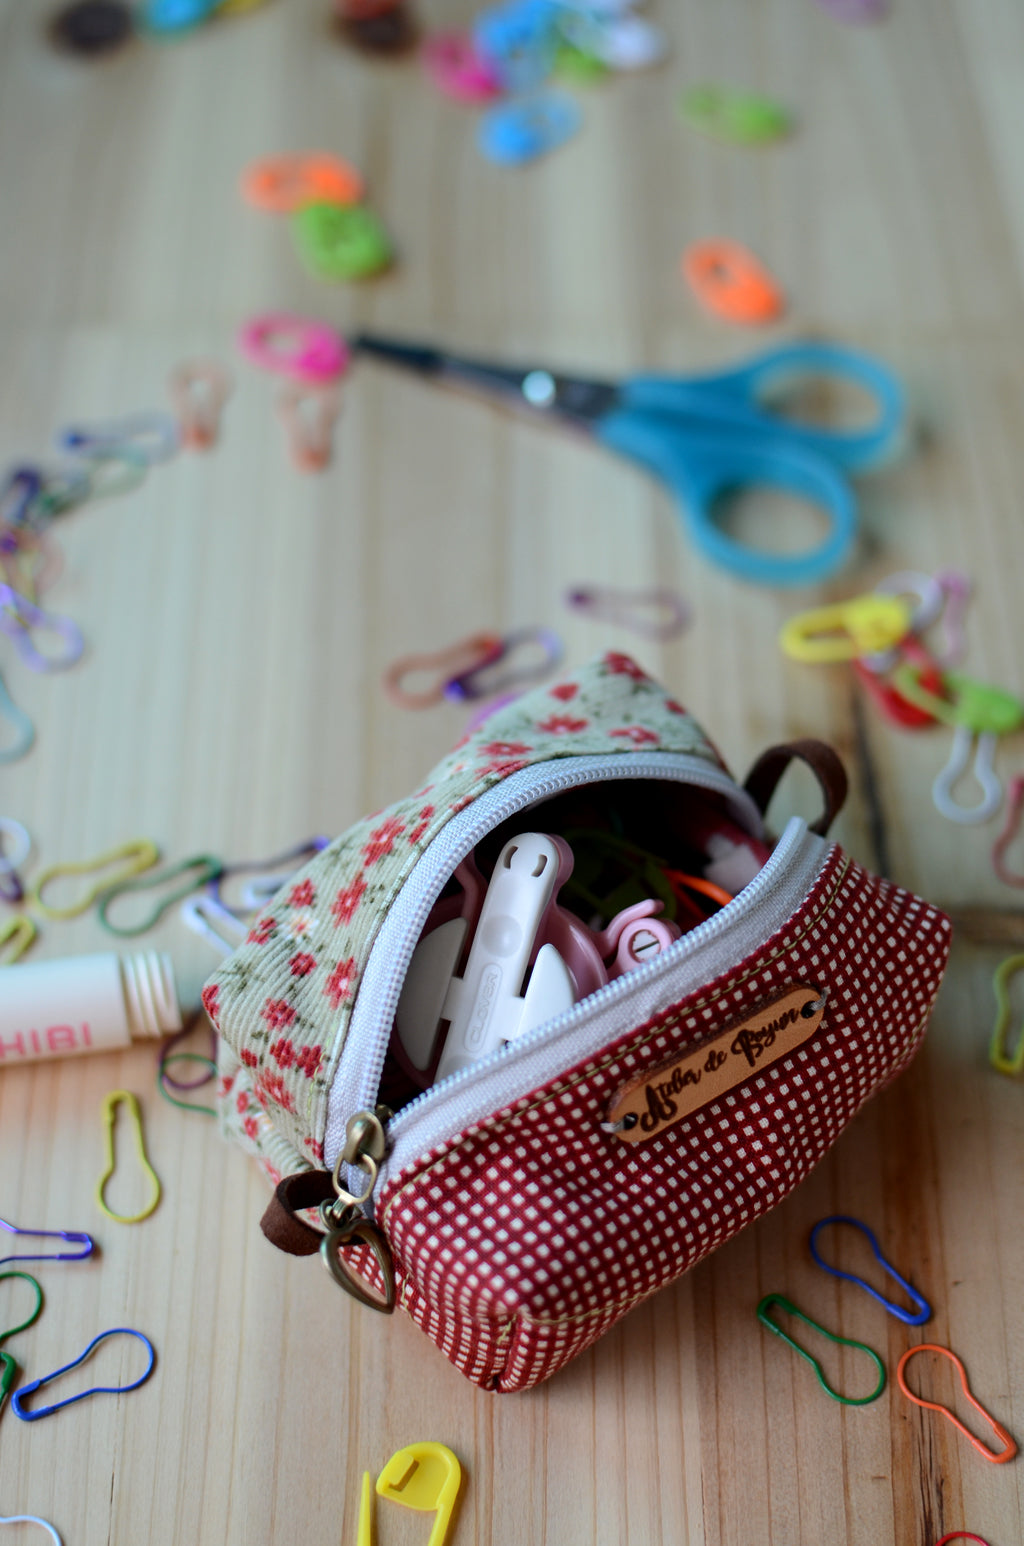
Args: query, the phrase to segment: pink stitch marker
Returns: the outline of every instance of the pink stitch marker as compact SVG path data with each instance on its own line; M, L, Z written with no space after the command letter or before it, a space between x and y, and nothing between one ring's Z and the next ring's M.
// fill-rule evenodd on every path
M348 368L349 350L343 338L326 324L288 313L267 313L252 319L244 325L239 335L239 347L249 360L262 368L288 375L308 385L325 385L340 376Z

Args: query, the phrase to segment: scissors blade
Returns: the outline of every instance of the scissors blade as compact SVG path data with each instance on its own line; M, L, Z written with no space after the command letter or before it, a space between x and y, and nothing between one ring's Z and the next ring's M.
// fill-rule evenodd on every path
M351 348L444 383L468 387L501 400L509 406L529 410L546 417L566 420L589 429L619 403L621 389L613 383L558 374L541 367L506 366L467 358L439 348L360 332L349 340Z

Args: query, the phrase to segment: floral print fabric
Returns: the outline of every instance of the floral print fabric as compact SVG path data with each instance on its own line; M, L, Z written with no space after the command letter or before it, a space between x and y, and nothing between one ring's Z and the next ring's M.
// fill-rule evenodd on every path
M511 774L538 763L567 757L668 751L699 756L721 768L718 754L691 716L628 656L609 652L577 673L528 694L492 714L445 757L413 795L349 828L294 876L256 920L246 941L223 965L203 990L203 1005L221 1037L219 1107L222 1130L256 1154L273 1181L295 1170L322 1165L327 1095L344 1042L361 975L380 925L418 859L450 818Z

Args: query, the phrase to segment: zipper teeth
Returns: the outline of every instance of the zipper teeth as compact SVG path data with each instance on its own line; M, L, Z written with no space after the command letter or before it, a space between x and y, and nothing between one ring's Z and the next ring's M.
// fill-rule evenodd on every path
M517 1038L513 1044L516 1051L527 1048L548 1037L557 1037L586 1015L603 1010L619 999L642 988L646 982L673 966L694 951L701 949L732 924L740 910L744 912L757 904L763 892L775 882L770 859L734 901L684 935L669 948L644 965L606 984L561 1014ZM450 1075L439 1085L428 1088L404 1106L388 1125L390 1134L398 1133L405 1122L439 1091L446 1096L467 1080L500 1064L509 1055L504 1047L499 1047L467 1068Z
M488 834L509 817L556 793L608 779L644 778L686 784L718 791L734 800L744 792L727 773L703 763L697 754L681 752L660 754L676 762L677 772L668 761L652 763L653 753L645 759L597 754L584 759L567 759L578 766L567 766L564 773L526 782L525 788L497 806L461 834L451 853L467 854ZM388 1041L409 961L437 897L424 894L407 920L404 935L405 948L394 958L396 963L385 992L376 999L373 1045L367 1048L363 1076L353 1097L353 1110L368 1109L375 1105ZM480 1060L472 1068L447 1077L402 1108L401 1117L438 1091L450 1092L460 1080L500 1055L497 1051ZM519 1046L574 1014L579 1005L518 1041ZM683 937L686 941L699 932L702 942L714 935L702 931L719 923L720 913ZM619 978L586 998L588 1009L595 999L618 987ZM586 761L592 771L600 763L601 773L592 778L584 777L578 761ZM655 960L627 976L633 983L658 964ZM443 829L434 842L443 844L447 829ZM431 853L430 847L418 862L422 864ZM405 883L414 883L415 869Z

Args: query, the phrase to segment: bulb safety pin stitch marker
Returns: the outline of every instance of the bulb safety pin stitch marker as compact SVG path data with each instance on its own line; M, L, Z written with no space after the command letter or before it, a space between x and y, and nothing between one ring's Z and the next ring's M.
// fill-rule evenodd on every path
M996 1071L1009 1076L1017 1076L1024 1072L1024 1030L1018 1032L1015 1043L1010 1046L1009 1037L1012 1009L1010 998L1010 983L1024 968L1024 953L1017 953L1006 958L997 969L993 978L993 986L997 1007L997 1013L992 1032L989 1051L989 1062Z
M62 615L45 611L7 584L0 583L0 629L13 640L23 662L33 670L44 673L67 668L77 662L83 653L84 641L82 634L73 620ZM65 645L61 653L47 654L38 649L32 636L34 630L50 632L58 635Z
M57 468L43 471L41 488L32 507L33 524L46 523L86 502L91 495L91 483L88 470L77 463L63 465Z
M36 1298L35 1307L24 1321L0 1332L0 1343L28 1328L36 1321L41 1312L43 1304L43 1294L41 1286L34 1276L22 1271L13 1270L0 1273L0 1281L11 1279L21 1279L29 1283L35 1291ZM17 1364L12 1354L0 1349L0 1411L8 1395L17 1371Z
M682 595L670 588L634 589L594 585L579 585L564 594L565 605L585 615L629 629L640 636L660 642L665 642L683 633L691 622L692 610Z
M1024 721L1024 704L1010 692L952 671L943 677L943 695L925 690L916 667L904 663L894 672L893 683L907 700L931 712L937 720L954 728L954 737L949 760L934 780L932 792L936 808L949 819L963 825L982 824L998 812L1002 799L1002 787L993 766L998 737L1016 731ZM976 736L977 744L973 772L982 790L982 801L968 808L953 800L951 791L968 766Z
M831 1275L856 1284L863 1289L888 1313L908 1325L921 1325L930 1319L933 1310L927 1302L884 1256L872 1230L861 1221L851 1216L833 1215L819 1220L812 1229L809 1242L810 1253L818 1266ZM876 1260L906 1293L913 1303L913 1309L909 1310L887 1299L865 1280L855 1274L843 1271L822 1259L817 1246L818 1236L823 1229L837 1225L848 1225L861 1232L867 1239Z
M939 1345L924 1343L908 1349L899 1360L896 1378L900 1389L911 1402L926 1409L936 1411L949 1420L983 1458L994 1464L1004 1464L1013 1459L1017 1452L1017 1443L1008 1432L977 1400L970 1391L964 1366L958 1356L949 1349ZM906 1366L913 1357L925 1351L934 1352L951 1361L958 1372L963 1393L969 1403L990 1426L996 1438L1004 1447L998 1452L992 1450L969 1430L945 1404L927 1400L913 1393L908 1387L905 1374Z
M552 630L541 627L526 627L513 632L501 639L501 651L495 658L486 660L451 678L443 688L443 696L455 702L473 702L513 690L517 692L532 683L542 680L560 665L564 652L561 640ZM534 664L509 665L505 670L494 673L494 668L516 653L528 651L532 645L541 650L541 659Z
M971 763L974 735L967 725L958 725L954 732L949 759L933 782L932 791L933 803L941 815L960 825L984 824L997 813L1002 802L1002 786L993 766L998 739L994 732L983 732L978 735L972 771L983 795L975 806L965 806L954 800L952 791Z
M77 1261L90 1257L95 1249L95 1241L85 1232L41 1230L21 1228L0 1217L0 1228L19 1237L35 1239L53 1239L75 1244L83 1248L73 1252L55 1252L43 1253L36 1251L29 1254L15 1254L0 1258L0 1267L12 1262L43 1261Z
M0 527L13 532L28 524L30 512L42 489L42 471L34 466L20 466L12 469L7 475L0 489Z
M334 385L303 385L291 381L282 390L278 399L278 415L285 429L288 450L293 465L299 472L310 473L325 471L332 459L334 430L341 411L340 397Z
M212 448L218 440L223 409L233 389L233 380L229 371L216 360L185 361L170 374L169 387L178 420L182 448L195 452L203 452Z
M79 453L87 471L90 499L104 499L126 494L141 486L145 480L149 463L137 450L128 445L108 446L83 446Z
M1024 887L1024 875L1010 871L1005 862L1005 854L1017 835L1020 824L1021 811L1024 804L1024 775L1016 775L1009 781L1005 823L993 846L992 853L992 864L997 876L1004 884L1017 888Z
M222 902L207 892L184 899L179 910L181 921L194 933L208 941L222 957L226 958L245 941L248 930L243 921Z
M106 1167L96 1187L95 1199L98 1207L111 1221L127 1224L141 1222L153 1213L160 1201L162 1190L160 1180L152 1166L146 1151L141 1110L137 1097L130 1091L116 1090L109 1093L102 1102L101 1115L103 1121L106 1156ZM114 1174L117 1165L114 1132L117 1106L123 1103L126 1107L134 1130L136 1150L141 1167L151 1186L150 1199L140 1211L130 1216L113 1212L105 1200L106 1189Z
M169 414L154 410L131 415L122 419L82 426L71 426L60 432L57 442L61 450L86 455L116 455L124 451L138 457L147 465L168 460L176 454L180 444L177 424Z
M218 876L224 866L218 857L200 854L150 874L120 881L114 885L104 887L98 903L97 911L100 923L111 933L119 937L137 937L154 928L167 910ZM111 905L121 897L160 887L182 875L189 876L184 882L156 901L148 913L132 924L111 922L109 911Z
M504 652L504 642L500 635L492 632L477 632L439 651L403 656L388 666L383 678L383 688L390 701L400 707L414 709L427 708L443 701L447 686L462 675L501 659ZM404 686L405 679L417 673L434 673L430 686L418 691L411 691Z
M146 839L135 839L104 852L92 859L49 866L38 875L30 891L30 900L38 912L48 919L63 921L83 915L104 892L154 866L161 856L155 843ZM79 901L63 907L56 907L43 901L43 890L61 877L99 876ZM105 877L103 872L112 869L119 861L125 861Z
M28 1514L22 1514L13 1516L0 1516L0 1526L9 1524L30 1523L38 1525L47 1531L56 1546L63 1546L62 1539L52 1524L39 1516Z
M0 966L11 966L22 957L38 937L38 930L33 920L26 913L17 913L0 924Z
M224 900L223 889L226 882L234 877L248 875L252 878L242 887L239 911L259 910L286 884L302 863L314 857L329 845L330 839L322 835L315 835L268 859L232 861L224 866L219 876L207 883L207 893L231 913L233 908Z
M0 523L0 573L7 584L27 601L39 605L41 593L52 585L62 572L63 560L61 552L47 530L47 524L51 517L41 511L38 520L31 525L5 529Z
M171 1077L166 1071L173 1064L181 1062L200 1063L208 1070L203 1078L192 1085L181 1086L179 1082L175 1081L176 1087L195 1088L207 1083L217 1076L217 1066L215 1060L198 1053L184 1051L162 1056L159 1065L157 1079L158 1090L167 1102L182 1110L207 1114L215 1118L218 1114L214 1107L191 1101L184 1101L171 1094L168 1085Z
M31 836L22 823L13 818L0 817L0 898L14 906L23 901L25 893L19 870L31 851Z
M7 689L4 679L0 675L0 718L13 728L14 740L0 748L0 766L18 760L30 750L35 740L35 727L29 715L14 702Z
M880 1397L886 1382L885 1367L879 1355L867 1345L831 1332L813 1320L782 1295L774 1293L764 1296L757 1306L756 1314L758 1319L766 1328L783 1341L811 1365L822 1388L831 1398L845 1405L867 1405ZM869 1395L857 1398L842 1395L829 1384L817 1359L787 1334L770 1316L769 1311L775 1305L805 1323L833 1343L858 1349L874 1362L879 1374L878 1384Z
M943 648L942 664L948 668L959 663L966 651L963 622L971 592L971 582L968 576L958 570L939 570L934 577L944 593L945 603L942 616Z
M122 1394L137 1389L150 1377L155 1363L155 1350L151 1342L142 1332L126 1327L115 1327L107 1330L96 1336L79 1357L49 1374L21 1387L12 1397L12 1408L18 1417L27 1422L39 1420L88 1397L101 1393ZM25 1404L26 1398L86 1361L100 1343L108 1337L125 1335L137 1338L148 1350L147 1366L140 1377L125 1385L91 1387L63 1400L31 1411Z

